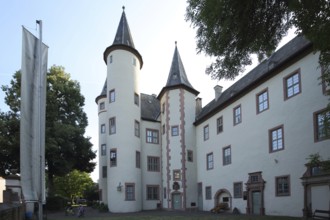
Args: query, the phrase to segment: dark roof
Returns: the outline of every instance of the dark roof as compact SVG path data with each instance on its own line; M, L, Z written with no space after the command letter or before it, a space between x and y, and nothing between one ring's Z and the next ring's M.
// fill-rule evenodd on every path
M138 51L135 48L132 36L131 35L130 29L127 21L125 11L124 12L125 7L123 5L123 10L122 14L113 43L111 46L107 47L105 51L104 52L103 57L106 64L107 62L107 58L110 52L117 49L120 49L129 51L136 55L140 62L140 69L141 69L143 65L143 61L142 57Z
M107 79L106 79L102 90L100 95L96 97L95 101L97 104L98 100L99 99L103 97L106 97L107 93Z
M261 63L242 78L222 93L220 97L216 101L215 99L202 108L201 112L196 116L195 125L197 125L201 123L234 101L239 97L245 94L249 90L260 84L263 80L267 79L277 73L277 71L289 62L296 58L299 55L303 55L307 49L312 49L312 43L304 38L303 36L297 36L292 40L277 51L273 54L266 60Z
M167 81L165 88L164 86L158 97L160 97L165 90L174 88L183 87L190 91L196 95L200 93L199 92L193 88L188 79L178 50L177 46L175 43L175 48L171 66Z
M131 47L135 49L134 44L130 31L128 23L126 18L125 11L124 12L125 7L123 7L123 11L122 14L117 30L114 41L113 40L113 45L126 45Z
M141 94L141 119L151 121L157 121L158 118L160 114L160 102L157 98L156 95L149 95L141 93L140 96Z

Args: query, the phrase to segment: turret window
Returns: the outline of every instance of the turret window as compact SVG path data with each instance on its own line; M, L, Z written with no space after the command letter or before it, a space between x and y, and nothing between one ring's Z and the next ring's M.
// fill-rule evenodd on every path
M106 144L102 144L101 147L101 154L102 156L106 155Z
M139 106L139 96L136 92L134 95L134 104L138 106Z
M110 134L115 134L116 132L116 122L115 117L111 118L109 120L109 134L112 135Z
M135 126L134 124L135 128L135 135L136 137L140 137L140 123L137 121L135 121Z
M117 150L115 149L111 149L110 152L110 167L114 167L117 166Z
M109 63L112 63L113 62L113 58L111 54L109 57Z
M132 63L135 67L136 65L136 58L133 57L132 59Z
M113 89L114 90L110 90L109 93L109 101L110 103L115 102L115 90Z
M99 106L99 110L104 110L105 108L105 103L103 102L101 102Z

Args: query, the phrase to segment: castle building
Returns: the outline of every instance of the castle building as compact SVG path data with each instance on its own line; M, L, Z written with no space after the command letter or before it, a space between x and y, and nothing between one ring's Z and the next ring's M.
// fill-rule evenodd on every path
M318 63L319 53L313 53L313 45L302 36L298 36L277 51L225 91L219 86L214 87L215 98L203 107L199 93L189 81L176 44L168 77L158 96L140 93L140 76L143 65L143 58L134 45L125 12L123 11L113 43L104 51L104 60L107 66L107 76L101 94L96 98L99 120L99 178L100 200L108 206L110 212L132 212L157 209L178 210L198 209L208 211L220 204L229 211L237 210L242 213L264 215L308 216L316 209L330 210L330 175L316 166L311 166L306 158L316 154L327 160L330 156L329 126L324 120L330 113L326 108L330 98L324 94L328 88L320 80L322 70Z

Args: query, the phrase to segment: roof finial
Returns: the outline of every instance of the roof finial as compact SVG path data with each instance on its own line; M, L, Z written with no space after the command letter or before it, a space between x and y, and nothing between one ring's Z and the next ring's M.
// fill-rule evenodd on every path
M122 6L123 12L125 10L125 6Z

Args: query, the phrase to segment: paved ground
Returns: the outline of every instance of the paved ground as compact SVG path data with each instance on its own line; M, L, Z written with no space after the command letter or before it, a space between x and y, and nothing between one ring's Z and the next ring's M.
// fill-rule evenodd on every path
M170 211L160 210L144 211L132 213L119 213L99 212L98 210L90 208L91 207L86 207L85 212L85 217L102 217L123 216L137 216L142 215L167 216L186 216L188 215L201 216L216 215L212 213L211 212L197 211ZM62 212L47 212L47 217L52 218L64 218L62 219L69 218L69 217L65 215L64 211Z

